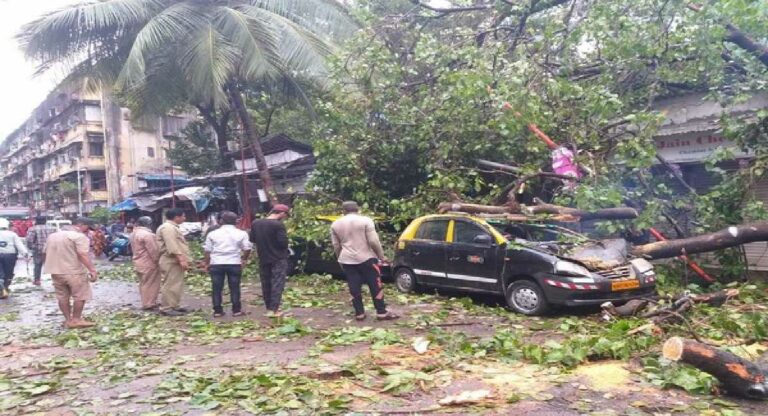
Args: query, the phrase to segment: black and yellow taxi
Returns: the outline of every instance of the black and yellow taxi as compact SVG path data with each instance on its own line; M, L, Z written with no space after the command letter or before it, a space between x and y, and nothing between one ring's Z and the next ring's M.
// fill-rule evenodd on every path
M459 212L440 215L429 215L415 219L403 232L396 244L392 267L395 285L399 291L407 293L420 286L460 291L496 294L504 296L510 309L529 316L544 314L554 305L569 306L599 304L607 301L620 302L655 294L655 273L652 265L644 259L629 257L629 243L622 239L595 241L564 228L547 225L503 222L492 224L481 218Z

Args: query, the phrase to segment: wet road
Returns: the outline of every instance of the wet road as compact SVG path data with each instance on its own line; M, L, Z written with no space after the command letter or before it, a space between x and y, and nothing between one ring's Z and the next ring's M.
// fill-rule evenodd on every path
M54 327L59 325L63 320L58 308L50 275L42 275L42 286L36 286L32 285L32 277L33 263L20 259L17 263L15 271L15 277L11 286L11 295L8 299L0 300L0 316L8 314L16 314L15 319L0 321L0 326L9 329L22 329L26 327L38 329L49 326ZM131 309L140 303L136 284L129 282L106 280L100 280L92 285L93 295L93 300L86 305L85 315L98 311L122 309ZM96 265L98 270L104 270L111 267L112 263L97 260Z

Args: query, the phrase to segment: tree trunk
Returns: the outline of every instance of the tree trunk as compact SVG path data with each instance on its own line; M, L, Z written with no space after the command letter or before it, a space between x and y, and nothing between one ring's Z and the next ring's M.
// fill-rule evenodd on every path
M513 208L506 206L494 206L456 202L447 202L439 204L438 208L438 212L443 213L452 211L457 212L462 212L476 214L480 213L493 214L502 214L515 213Z
M720 231L683 239L661 241L633 247L632 252L635 256L651 259L670 258L687 254L693 254L718 250L758 241L768 241L768 221L762 221L736 226L732 226Z
M228 92L233 106L242 124L246 137L251 146L254 157L259 171L259 175L262 183L262 187L272 205L278 204L278 202L272 179L268 167L253 121L248 112L240 92L235 87L230 87Z
M669 360L678 361L691 365L713 376L718 379L728 393L752 399L768 399L768 383L766 379L768 372L762 368L729 352L720 350L698 342L677 337L673 337L665 342L662 349L663 356Z
M230 111L223 111L220 120L217 116L216 110L211 107L197 105L196 107L206 122L213 129L216 136L217 148L219 152L221 167L226 170L230 169L229 163L232 157L228 157L228 152L229 130L228 125L231 114Z
M578 218L582 221L596 219L616 220L621 219L630 219L637 218L638 213L634 208L624 207L600 209L593 211L586 211L574 208L566 207L544 203L535 198L536 205L523 208L526 213L531 215L546 214L555 214L571 216Z

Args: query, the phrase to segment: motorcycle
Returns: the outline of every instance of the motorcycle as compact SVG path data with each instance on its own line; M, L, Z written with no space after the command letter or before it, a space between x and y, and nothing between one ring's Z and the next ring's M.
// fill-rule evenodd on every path
M130 244L130 239L128 234L122 233L115 233L115 234L108 248L108 260L112 261L119 256L125 256L129 257L132 256L132 252Z

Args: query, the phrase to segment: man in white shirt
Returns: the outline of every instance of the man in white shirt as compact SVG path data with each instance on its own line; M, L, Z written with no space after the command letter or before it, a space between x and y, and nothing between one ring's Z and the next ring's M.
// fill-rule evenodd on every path
M14 270L19 256L28 257L28 252L21 238L14 232L10 230L10 224L8 220L4 218L0 218L0 299L8 298L9 288L14 277Z
M248 233L235 227L238 217L234 212L224 211L221 215L222 226L208 233L203 245L205 266L212 279L212 297L214 313L214 317L224 316L222 304L222 295L225 279L228 284L232 306L233 316L243 316L240 294L240 285L243 267L247 264L252 248Z

